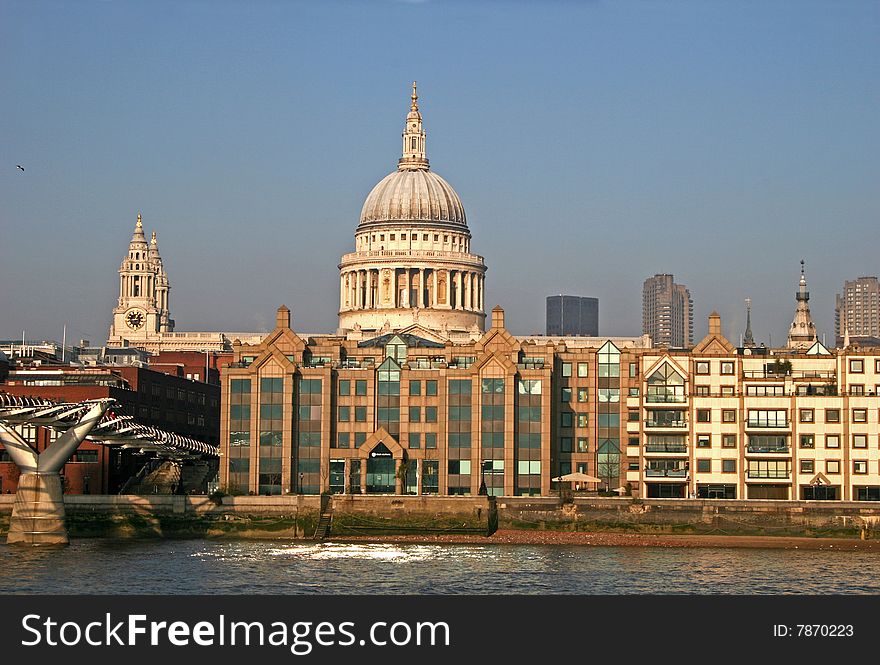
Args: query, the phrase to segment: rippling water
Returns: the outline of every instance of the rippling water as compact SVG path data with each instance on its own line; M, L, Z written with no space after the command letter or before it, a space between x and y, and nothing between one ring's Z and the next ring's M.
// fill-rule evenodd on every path
M164 541L79 540L62 550L0 546L0 593L215 594L466 594L803 594L880 593L880 553L766 549L595 547L552 545L359 544L188 540Z

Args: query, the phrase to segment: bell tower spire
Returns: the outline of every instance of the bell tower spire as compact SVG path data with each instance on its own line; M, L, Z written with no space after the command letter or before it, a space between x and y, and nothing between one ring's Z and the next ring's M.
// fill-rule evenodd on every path
M411 99L411 108L407 115L405 128L402 136L403 140L402 156L398 163L398 170L429 169L429 163L426 157L426 135L422 126L422 120L418 104L417 83L413 80Z
M751 312L751 298L747 297L745 301L747 309L747 321L743 341L743 346L746 348L752 348L756 346L752 332L750 316Z
M812 320L809 305L809 295L805 275L804 260L801 260L801 272L798 291L796 295L797 306L794 318L790 328L787 343L788 348L807 348L817 341L815 325Z

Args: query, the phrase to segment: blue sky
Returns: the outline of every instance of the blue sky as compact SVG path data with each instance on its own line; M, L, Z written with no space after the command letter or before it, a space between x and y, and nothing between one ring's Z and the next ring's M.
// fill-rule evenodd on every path
M641 330L641 284L653 273L670 272L690 288L696 307L696 337L704 335L709 311L721 312L724 332L737 342L745 322L744 297L753 298L753 328L758 341L782 342L793 314L800 258L806 259L814 320L832 340L834 295L847 279L880 273L877 259L880 177L880 2L528 2L524 1L136 2L0 2L0 277L0 338L59 338L66 321L69 338L105 339L118 289L117 274L139 209L148 230L155 229L172 285L171 308L180 330L258 330L271 327L278 304L291 306L295 329L314 333L336 329L339 255L351 250L360 208L371 187L395 167L411 81L417 78L432 167L455 187L465 204L475 251L487 259L487 305L502 304L515 334L544 331L544 296L563 292L600 298L600 334L637 335Z

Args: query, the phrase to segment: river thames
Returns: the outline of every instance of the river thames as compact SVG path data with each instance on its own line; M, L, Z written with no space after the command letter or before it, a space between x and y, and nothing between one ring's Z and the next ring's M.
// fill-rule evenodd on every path
M117 541L97 539L76 541L69 547L57 549L22 548L0 545L0 565L6 573L0 578L0 593L125 594L778 594L880 594L880 553L778 549L623 547L594 547L559 545L466 545L450 544L292 543L288 541L217 541L201 540Z

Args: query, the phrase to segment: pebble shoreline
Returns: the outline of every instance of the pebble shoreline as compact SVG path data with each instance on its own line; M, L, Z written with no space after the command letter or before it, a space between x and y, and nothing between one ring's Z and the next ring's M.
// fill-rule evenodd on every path
M664 535L597 532L572 532L500 530L489 537L460 534L398 535L378 536L344 536L337 538L331 536L330 540L336 542L365 542L435 544L442 543L465 544L510 544L659 547L701 547L770 548L880 552L880 540L775 536L701 535Z

